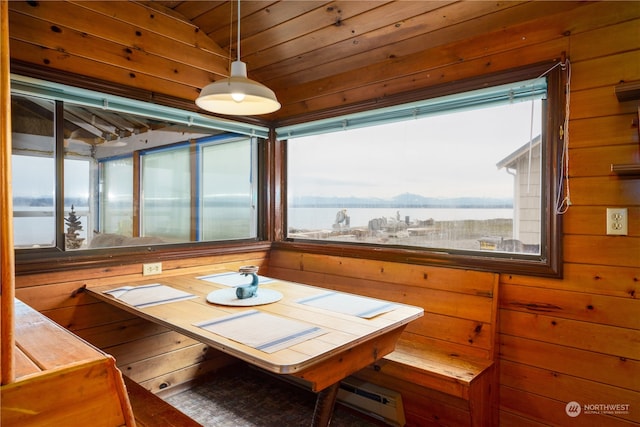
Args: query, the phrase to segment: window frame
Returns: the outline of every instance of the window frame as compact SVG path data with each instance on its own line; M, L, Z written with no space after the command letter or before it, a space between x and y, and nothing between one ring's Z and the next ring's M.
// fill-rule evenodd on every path
M257 221L257 237L227 241L193 242L157 245L149 245L88 249L80 251L64 251L64 236L57 236L56 246L37 249L15 249L15 275L78 270L80 268L106 268L137 263L178 260L216 255L230 255L269 251L271 244L267 233L269 220ZM51 83L51 86L62 85L77 88L79 92L92 91L119 98L125 102L153 102L157 108L170 113L180 109L186 117L193 117L193 124L207 123L218 121L229 132L236 132L255 137L257 141L257 188L266 188L270 181L266 172L269 168L267 157L269 128L265 122L257 120L235 121L202 115L193 104L181 99L162 96L148 92L68 73L62 74L28 64L12 63L12 77L17 76L23 84L18 84L17 94L38 96L38 93L24 93L24 87L28 87L31 81ZM64 156L55 155L56 193L63 194L63 166ZM56 120L54 129L56 153L64 153L63 124L61 120ZM64 207L62 198L56 196L55 207L57 218L57 230L64 230ZM267 214L267 196L262 192L257 193L257 215L264 218ZM61 116L63 112L63 102L55 101L55 114Z
M560 62L559 57L547 61L501 72L479 76L410 92L337 107L270 123L258 118L244 118L245 124L271 127L268 139L258 138L258 216L258 238L245 241L221 242L200 242L180 244L99 249L70 253L55 249L38 251L16 250L15 271L17 275L75 270L81 268L100 268L153 261L167 261L227 254L265 253L272 249L310 252L338 256L364 258L406 263L550 277L562 278L562 217L546 209L547 222L544 234L548 246L545 258L537 261L510 260L506 258L484 258L393 248L363 248L340 244L312 243L287 241L284 237L286 218L286 141L276 140L274 128L389 106L506 83L538 77ZM50 68L12 61L12 72L24 76L93 90L189 111L198 111L191 101L171 97L70 73L53 72ZM548 110L547 129L554 129L550 134L551 139L545 146L546 156L543 164L552 174L545 174L542 185L550 190L545 193L545 206L553 207L558 193L557 184L561 174L561 142L557 132L564 124L564 108L557 111ZM566 76L558 67L548 75L548 92L557 99L557 105L564 107ZM63 147L62 128L56 130L56 144ZM58 221L64 222L64 215L59 215ZM63 207L56 208L62 213Z
M276 249L346 257L364 258L423 265L433 265L498 272L562 278L562 215L555 212L555 204L558 199L558 182L561 178L562 142L559 130L565 125L565 74L557 61L552 61L461 81L445 85L441 85L408 94L399 95L376 103L375 108L398 105L494 86L532 79L546 75L548 99L543 119L544 138L542 152L544 173L542 179L542 214L541 235L543 239L539 256L531 255L514 258L513 254L400 247L357 243L296 239L286 237L287 221L286 215L287 209L286 178L287 162L287 143L285 139L277 141L278 156L283 165L279 179L280 190L279 222L281 226L279 236L272 246ZM350 114L359 111L345 108L332 115L320 114L306 119L318 120ZM304 123L298 119L293 121L277 123L279 128Z

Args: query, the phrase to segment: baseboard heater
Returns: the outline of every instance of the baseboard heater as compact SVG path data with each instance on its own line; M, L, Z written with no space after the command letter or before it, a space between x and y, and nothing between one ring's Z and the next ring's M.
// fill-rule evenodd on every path
M403 427L406 423L402 400L400 393L358 379L353 377L348 377L341 382L339 389L337 398L339 402L353 409L380 420L390 425L395 426Z
M337 399L339 403L395 427L404 427L406 423L405 415L402 400L400 393L358 379L350 376L341 381L338 391ZM248 365L248 369L253 369L306 390L310 390L310 383L302 378L288 375L279 375Z

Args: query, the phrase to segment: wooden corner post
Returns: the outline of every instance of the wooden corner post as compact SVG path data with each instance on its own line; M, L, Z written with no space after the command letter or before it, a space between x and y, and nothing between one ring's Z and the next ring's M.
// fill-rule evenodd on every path
M0 112L0 172L0 234L0 370L1 384L12 383L15 379L14 346L15 341L14 332L15 263L13 243L13 210L11 184L12 177L11 168L11 110L9 37L8 0L0 0L0 103L2 107Z

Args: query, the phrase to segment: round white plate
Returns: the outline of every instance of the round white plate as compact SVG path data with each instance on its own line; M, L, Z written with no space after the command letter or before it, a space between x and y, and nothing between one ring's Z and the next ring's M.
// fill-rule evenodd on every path
M268 304L279 301L283 296L280 292L269 289L258 288L257 295L254 297L243 299L238 299L236 295L236 288L227 288L210 292L206 298L209 303L230 306L252 306Z

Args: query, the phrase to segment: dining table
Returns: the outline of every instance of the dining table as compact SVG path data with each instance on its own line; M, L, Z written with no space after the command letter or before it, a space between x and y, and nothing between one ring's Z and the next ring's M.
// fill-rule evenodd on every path
M310 424L314 426L326 426L330 423L340 383L343 379L375 362L394 350L396 342L408 323L423 316L423 308L260 275L225 270L185 274L165 275L157 278L149 277L124 283L91 286L84 290L94 297L155 323L171 329L245 362L275 374L295 377L317 393L316 404ZM257 290L253 296L240 298L238 288L248 288L253 279L257 280Z

